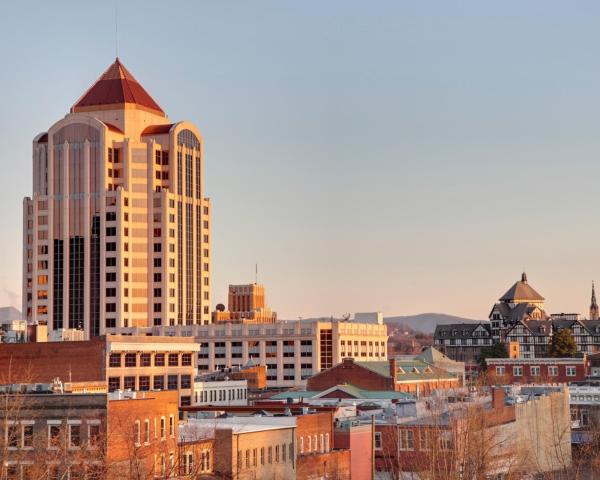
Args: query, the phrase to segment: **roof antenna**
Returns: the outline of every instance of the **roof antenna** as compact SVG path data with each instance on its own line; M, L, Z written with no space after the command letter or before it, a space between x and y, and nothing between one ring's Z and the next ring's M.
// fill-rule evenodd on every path
M116 0L115 3L115 51L116 57L118 60L118 0Z
M258 284L258 265L256 262L255 267L255 284Z

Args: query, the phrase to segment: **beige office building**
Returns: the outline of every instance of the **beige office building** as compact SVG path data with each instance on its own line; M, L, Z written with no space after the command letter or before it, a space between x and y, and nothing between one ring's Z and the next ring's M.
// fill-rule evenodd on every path
M129 328L174 325L202 325L210 323L210 205L203 188L203 141L198 129L188 121L173 123L161 108L117 59L71 108L71 112L33 140L33 195L24 199L23 311L30 322L47 323L49 332L70 328L84 330L86 338Z
M153 334L151 335L194 337L199 344L198 360L197 365L200 372L210 372L240 365L253 364L267 365L267 387L304 387L308 378L341 362L343 358L353 358L359 361L378 361L387 360L387 327L384 323L351 320L329 319L307 319L294 321L278 321L274 324L216 323L204 326L166 326L149 329L130 329L127 333L136 335Z

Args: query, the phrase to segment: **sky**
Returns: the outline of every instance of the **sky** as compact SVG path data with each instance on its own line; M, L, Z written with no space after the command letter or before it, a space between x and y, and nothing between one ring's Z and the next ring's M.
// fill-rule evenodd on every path
M526 269L530 284L546 297L548 312L588 312L591 280L600 280L600 199L598 192L600 173L600 2L518 1L259 1L33 1L0 2L0 59L0 143L2 226L0 232L0 304L20 306L22 250L22 198L31 194L31 140L67 113L71 105L115 59L115 6L118 2L118 57L173 120L191 119L199 128L205 141L205 190L212 203L213 304L226 301L227 284L254 282L255 264L267 289L267 302L283 318L338 315L360 311L382 311L386 316L441 312L480 319Z

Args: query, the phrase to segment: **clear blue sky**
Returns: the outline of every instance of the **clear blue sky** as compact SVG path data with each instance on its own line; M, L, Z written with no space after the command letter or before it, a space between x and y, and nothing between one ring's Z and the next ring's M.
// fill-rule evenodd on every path
M435 311L485 318L493 302L527 269L530 281L548 300L549 311L587 311L591 279L600 280L599 246L600 112L600 3L596 1L410 2L339 1L232 1L119 1L119 56L173 120L190 119L198 125L205 139L206 193L213 200L213 302L224 301L227 284L253 281L256 261L271 304L284 318L380 310L389 315ZM20 304L22 197L31 193L31 139L56 121L114 59L114 2L21 2L1 2L0 137L3 187L0 191L3 221L0 242L0 304Z

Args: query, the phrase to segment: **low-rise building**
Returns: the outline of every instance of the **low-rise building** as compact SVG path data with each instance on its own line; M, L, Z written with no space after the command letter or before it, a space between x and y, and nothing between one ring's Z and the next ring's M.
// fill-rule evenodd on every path
M338 423L335 427L334 436L336 449L337 448L350 450L350 470L352 480L371 480L374 465L373 448L373 426L370 424L361 423L355 420L349 420Z
M310 405L331 405L332 402L353 402L359 409L362 404L368 404L372 407L376 405L380 408L388 408L397 402L413 401L413 396L404 392L392 390L370 390L362 389L350 384L342 384L333 386L323 391L293 390L279 393L274 395L269 398L270 401L279 401L287 404L306 403Z
M486 358L488 376L492 382L505 385L516 384L531 384L568 383L581 381L586 378L588 371L586 358L584 356L575 358Z
M181 456L178 445L178 399L177 392L127 392L117 391L108 395L107 414L107 427L106 468L107 478L126 478L132 471L136 472L137 478L150 478L155 477L166 478L175 477L179 472Z
M570 423L567 391L549 392L515 405L507 405L504 390L494 388L491 398L486 396L452 405L437 403L429 399L429 408L417 410L421 414L402 418L397 417L377 419L375 438L376 469L392 478L400 478L410 475L420 478L478 478L497 477L508 474L518 474L520 479L529 475L544 474L568 468L571 462Z
M292 406L277 404L262 404L254 407L216 407L212 408L190 407L184 409L188 414L188 422L185 428L187 437L207 438L215 436L215 450L218 454L215 463L215 474L228 476L228 478L283 478L308 480L316 477L350 479L350 450L334 447L333 422L335 408L310 408L306 405ZM205 418L219 411L228 414L217 417ZM196 418L202 414L204 418Z
M351 384L364 390L388 390L405 392L420 395L428 394L434 390L459 387L462 379L438 367L413 358L396 357L387 361L373 362L361 362L347 357L339 364L315 375L307 381L307 390L322 391L340 384Z
M182 434L187 438L194 438L198 440L205 438L214 438L214 451L217 453L214 458L213 472L219 478L247 479L270 478L296 478L296 464L294 427L289 423L278 421L271 422L263 418L261 422L250 422L244 417L231 417L229 418L199 419L190 418L184 428Z
M0 371L9 378L0 379L4 383L50 383L56 376L68 383L104 382L109 392L120 390L142 391L157 390L170 390L179 391L181 405L191 405L193 379L197 372L197 360L198 344L190 338L109 335L93 338L87 341L30 343L24 344L0 344Z
M248 388L246 380L213 379L208 375L197 377L194 381L194 389L192 401L192 406L197 406L212 405L217 406L244 405L248 405Z
M214 442L214 438L198 438L194 433L194 429L187 429L185 424L179 426L179 474L184 478L210 478L213 473L215 455Z
M56 384L20 385L16 388L1 388L2 408L0 412L4 438L2 478L26 479L43 478L122 478L133 468L144 478L151 476L169 475L176 472L178 404L176 392L159 392L99 394L74 394L62 393L60 385Z
M581 385L571 385L569 388L570 400L570 414L572 425L572 443L576 445L598 441L598 428L600 425L600 385L591 385L583 384Z

